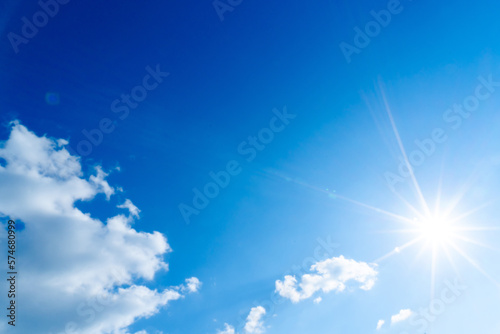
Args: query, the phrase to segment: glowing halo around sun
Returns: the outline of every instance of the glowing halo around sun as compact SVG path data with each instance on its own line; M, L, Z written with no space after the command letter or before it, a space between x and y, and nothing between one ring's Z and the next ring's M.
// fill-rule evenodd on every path
M453 225L451 221L446 219L445 217L441 217L437 216L424 219L418 222L419 226L418 230L425 239L433 243L438 243L443 244L452 239L456 230Z
M479 265L458 243L463 242L491 249L493 248L472 238L469 232L492 230L499 231L498 227L473 225L465 219L483 208L497 201L495 200L483 204L458 216L452 217L451 215L466 195L469 184L460 191L449 204L443 212L441 188L443 177L443 169L440 174L436 203L434 203L435 213L430 211L428 200L424 195L413 171L395 123L381 83L380 84L381 94L388 117L401 154L410 173L410 183L417 197L419 206L412 205L393 189L393 193L418 217L409 222L406 217L395 217L402 223L411 224L412 228L399 231L416 233L416 237L405 244L394 248L394 250L375 261L381 261L401 252L406 248L418 243L423 240L425 244L421 251L431 250L431 298L434 294L438 255L445 255L457 274L458 270L452 257L451 250L458 254L500 289L500 284ZM392 213L388 214L393 217L398 216Z
M408 184L416 196L416 203L411 204L412 200L406 199L394 189L391 189L393 193L412 214L408 216L393 212L350 198L330 189L312 185L298 178L291 177L278 171L264 171L267 175L278 178L286 182L291 182L301 187L317 192L323 193L333 200L346 202L365 210L369 210L394 222L404 225L404 228L387 231L393 233L411 234L415 236L402 245L396 245L392 250L371 262L378 264L396 255L401 256L407 248L420 244L422 247L417 257L426 252L431 254L431 277L430 281L431 289L431 298L434 298L436 274L438 270L438 260L443 257L447 259L459 277L460 274L453 255L458 255L467 262L500 289L500 285L497 280L484 270L479 263L468 254L466 249L465 244L477 246L500 252L499 250L474 238L472 232L500 231L498 226L478 226L477 223L469 220L474 213L494 203L498 203L498 199L493 199L465 212L459 212L461 207L460 203L467 194L471 184L458 185L459 192L448 198L440 193L443 179L443 169L439 178L436 201L433 206L434 212L429 207L430 201L423 193L411 166L383 90L381 86L383 101L401 154L409 172ZM451 202L444 205L443 197Z

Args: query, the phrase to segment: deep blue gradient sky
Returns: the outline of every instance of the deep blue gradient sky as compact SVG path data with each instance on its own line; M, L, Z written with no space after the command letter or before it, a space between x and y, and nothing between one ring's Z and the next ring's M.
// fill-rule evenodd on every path
M144 329L175 333L217 333L226 322L237 327L240 319L274 292L276 280L282 280L286 272L313 255L319 238L339 243L331 255L371 263L412 239L412 234L380 232L402 228L394 219L325 192L332 191L341 196L413 219L414 215L388 186L386 172L397 173L401 155L384 102L385 96L407 154L418 148L413 141L431 137L433 129L442 128L448 138L414 171L426 199L434 205L439 180L442 175L442 202L450 202L468 184L463 203L457 208L458 215L499 196L499 134L500 86L456 130L442 117L446 110L475 92L479 76L500 81L499 2L401 0L402 12L393 16L391 22L348 64L338 45L342 42L353 44L354 30L373 19L369 12L387 8L387 1L270 2L245 0L220 20L210 1L109 1L96 3L70 1L16 54L6 35L10 32L20 34L23 16L30 17L41 8L34 1L6 5L0 51L0 140L8 139L10 121L17 120L39 136L67 139L73 150L84 137L82 131L97 128L102 118L112 119L116 128L80 160L87 176L97 164L109 173L108 182L125 190L107 201L102 194L91 202L77 202L77 207L102 221L120 211L114 207L128 198L141 210L141 218L132 226L139 231L163 233L174 251L166 256L170 269L159 273L145 285L160 289L182 283L185 277L197 276L204 284L199 292L168 305L151 318L139 320L129 328L131 333ZM386 319L385 332L391 333L390 317L402 309L426 307L431 299L431 258L429 250L419 244L378 263L378 278L373 290L324 294L320 304L307 300L294 304L286 300L264 318L269 333L375 333L378 319ZM455 265L469 289L428 328L427 333L497 333L500 324L491 311L498 309L499 288L455 251ZM243 170L187 225L178 209L180 203L192 205L193 188L201 189L211 180L208 173L222 171L230 160L237 160ZM239 144L269 125L274 109L284 110L296 116L250 163L238 151ZM171 74L122 120L112 111L111 102L132 91L155 66ZM468 243L463 248L494 278L499 278L498 252ZM469 216L468 225L498 226L495 204ZM435 281L437 291L458 275L442 253ZM421 210L409 177L395 187L400 196ZM489 245L497 245L499 234L471 232L473 237ZM46 93L56 94L60 99L55 105L46 102Z

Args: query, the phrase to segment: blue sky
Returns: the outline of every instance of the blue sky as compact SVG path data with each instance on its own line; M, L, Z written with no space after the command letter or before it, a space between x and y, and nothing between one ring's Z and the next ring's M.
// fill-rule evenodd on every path
M10 218L24 223L26 229L18 232L20 278L17 328L1 323L4 332L32 333L34 326L42 333L64 333L67 322L75 321L78 333L430 333L498 333L500 323L492 310L498 309L499 285L497 212L500 160L499 141L500 75L498 5L495 1L438 3L425 0L289 3L236 0L137 3L117 1L95 4L62 1L32 37L23 36L23 16L31 23L44 6L34 2L5 2L1 19L0 78L0 177L2 225ZM372 11L390 13L390 20L360 46L356 46L357 27L362 31L375 20ZM116 301L95 311L95 319L89 320L77 311L80 304L102 293ZM211 172L222 175L224 187L197 209L193 203L197 191L215 184ZM60 304L47 301L51 290L62 293ZM346 58L342 42L359 50ZM46 301L47 314L35 311L39 301ZM410 164L414 174L399 171ZM263 138L251 149L252 137ZM94 133L95 145L84 133ZM183 215L180 206L194 211Z

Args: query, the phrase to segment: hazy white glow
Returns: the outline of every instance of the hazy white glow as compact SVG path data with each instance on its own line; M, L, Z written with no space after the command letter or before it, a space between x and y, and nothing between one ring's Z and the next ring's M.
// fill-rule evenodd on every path
M425 238L430 241L437 243L442 243L448 241L452 237L454 230L453 226L450 221L445 218L441 217L432 217L419 222L420 231Z

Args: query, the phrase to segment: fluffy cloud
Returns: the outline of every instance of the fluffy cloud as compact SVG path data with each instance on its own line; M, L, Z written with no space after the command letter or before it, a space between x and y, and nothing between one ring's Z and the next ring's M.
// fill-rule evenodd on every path
M383 320L379 320L377 324L377 325L376 329L379 330L380 330L385 323L385 321Z
M230 324L225 323L225 327L224 330L220 330L216 333L219 334L235 334L235 330L234 327L229 325Z
M266 311L265 310L262 306L260 306L252 308L247 318L247 321L244 328L245 332L251 334L259 334L264 332L264 327L263 323L261 319L265 315Z
M258 306L252 308L249 314L246 319L245 325L243 329L245 334L259 334L264 333L265 330L263 321L262 320L263 316L267 313L263 306ZM224 330L219 330L216 334L235 334L235 328L232 326L226 323Z
M413 312L409 309L403 309L397 314L392 316L391 319L391 324L394 324L403 321L407 319L411 316Z
M332 291L340 292L346 290L346 283L352 280L361 283L360 289L369 290L373 287L378 273L375 269L376 265L363 262L358 262L354 260L346 259L343 256L330 258L317 263L311 266L311 271L317 272L313 274L306 274L301 277L301 281L299 284L295 276L286 275L283 281L277 280L275 284L276 290L281 296L289 299L295 303L311 297L316 292L321 290L325 293Z
M22 290L17 302L22 308L22 318L16 326L18 331L24 333L64 333L97 334L104 333L123 334L137 319L151 316L171 301L183 298L185 293L197 291L201 283L195 278L188 278L185 283L159 291L134 283L138 280L152 281L157 271L169 269L162 257L172 250L165 237L160 232L146 233L137 231L130 226L140 211L128 199L121 207L129 210L130 216L116 215L103 222L76 208L75 201L92 201L100 193L108 199L116 192L106 181L107 174L98 166L91 175L85 178L79 159L71 155L64 147L66 141L37 136L19 123L13 122L9 140L0 144L0 216L25 222L25 229L18 232L18 269L20 273L18 285ZM0 240L5 240L5 228L0 230Z
M186 284L184 290L188 291L189 292L196 292L200 289L201 285L201 283L198 278L194 277L186 279Z

